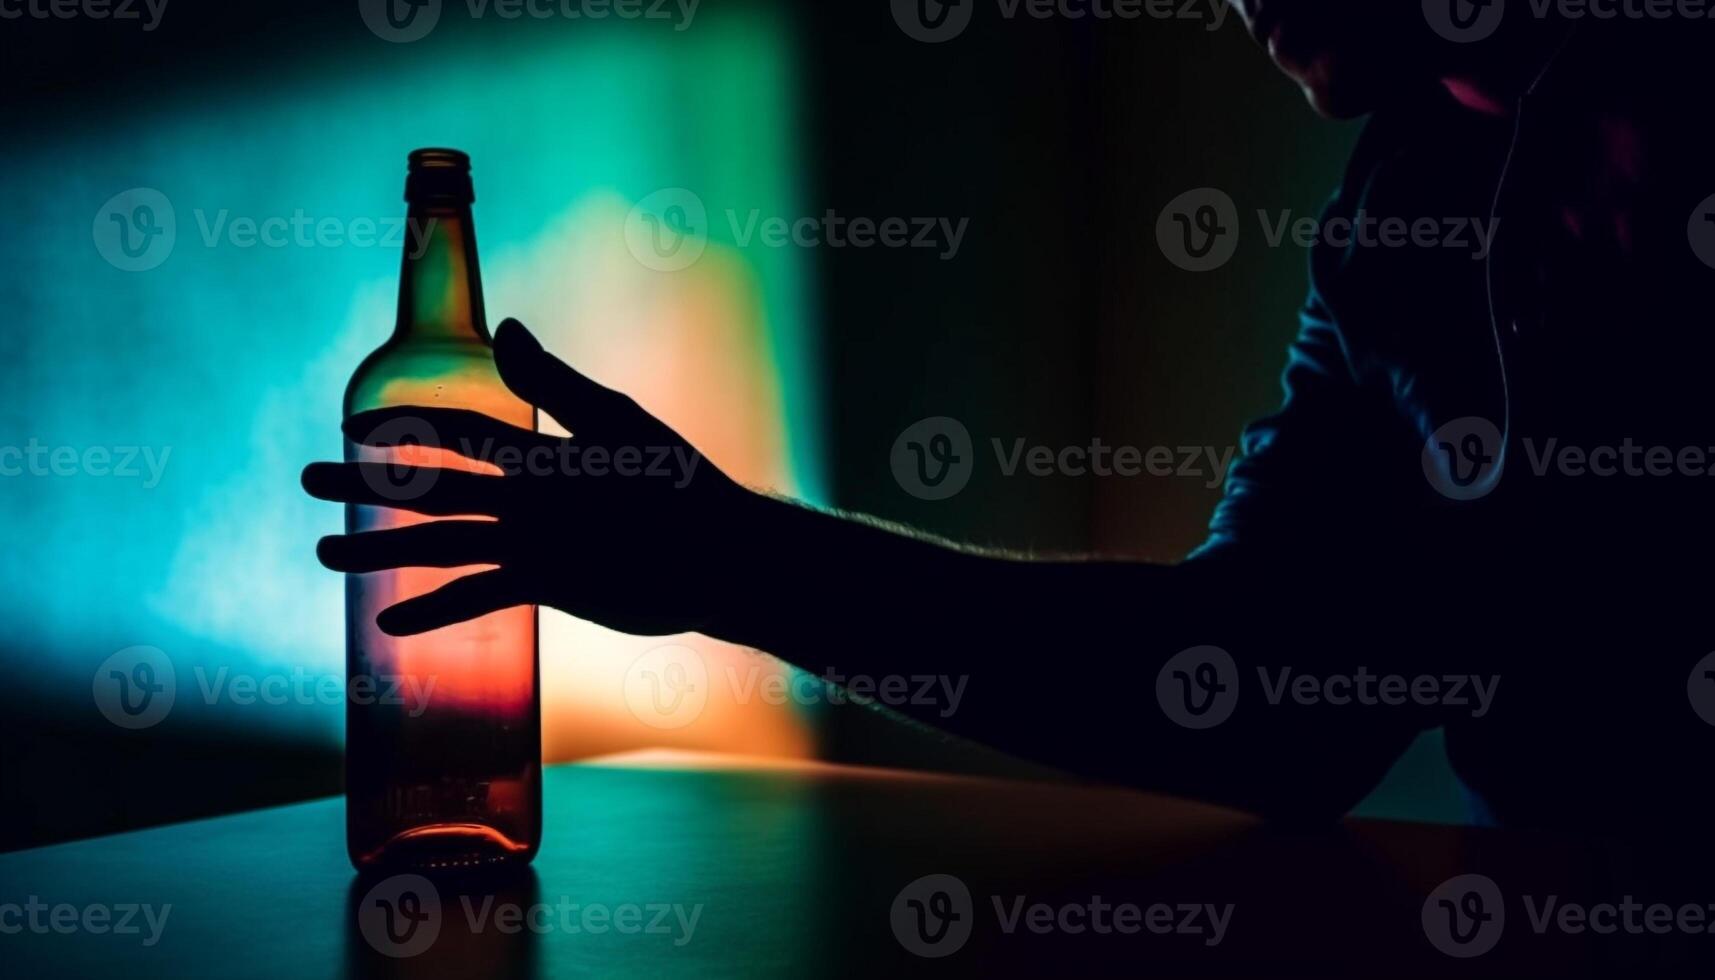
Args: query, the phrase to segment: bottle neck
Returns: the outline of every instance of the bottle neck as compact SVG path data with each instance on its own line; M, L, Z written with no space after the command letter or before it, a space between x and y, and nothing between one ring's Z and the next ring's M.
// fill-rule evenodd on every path
M409 203L395 338L489 343L471 210L468 205L442 201Z

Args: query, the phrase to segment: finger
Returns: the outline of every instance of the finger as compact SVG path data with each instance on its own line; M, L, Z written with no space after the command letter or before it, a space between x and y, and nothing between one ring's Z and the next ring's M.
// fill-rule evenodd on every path
M642 411L630 398L589 379L546 351L522 324L510 318L502 322L495 336L496 363L503 381L519 397L545 411L568 430L580 436L588 432L605 437L632 429Z
M505 570L491 570L463 576L427 594L396 604L381 611L377 618L377 626L385 633L395 636L408 636L469 620L507 607L524 604L524 600L518 597L508 574Z
M499 516L508 479L442 468L405 466L391 463L315 463L306 467L302 475L302 483L306 491L317 498L344 503L396 508L434 516L473 514Z
M437 521L395 529L324 537L317 545L317 556L325 566L335 571L361 573L405 567L425 567L448 568L500 562L503 542L497 523L482 521Z
M447 449L472 459L492 460L496 450L503 448L524 451L551 441L531 430L515 426L474 411L435 407L401 406L357 413L345 421L342 427L348 438L360 444L382 447L414 444Z

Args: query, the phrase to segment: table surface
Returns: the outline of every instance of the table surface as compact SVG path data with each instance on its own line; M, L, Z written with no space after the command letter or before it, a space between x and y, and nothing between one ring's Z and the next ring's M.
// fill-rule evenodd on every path
M1705 860L1674 852L1669 872L1631 852L1577 840L1378 821L1349 821L1331 831L1287 833L1221 809L1131 791L824 765L650 754L545 770L546 836L531 870L511 877L434 878L427 889L407 879L355 877L343 855L343 804L336 798L0 855L0 952L12 976L258 977L767 976L1042 973L1173 976L1334 975L1393 976L1590 974L1659 961L1673 942L1534 932L1521 905L1511 902L1501 944L1480 959L1452 960L1428 943L1421 918L1426 896L1451 875L1483 872L1510 889L1575 896L1715 893ZM1134 905L1141 920L1157 905L1230 909L1220 941L1211 945L1208 914L1196 917L1203 933L1116 930L1116 909ZM953 875L970 898L935 899L926 875ZM923 909L932 933L949 924L933 944L912 930ZM128 914L134 932L105 931L98 907L116 924ZM1711 935L1682 943L1697 957L1715 945ZM1043 905L1036 927L1011 912Z

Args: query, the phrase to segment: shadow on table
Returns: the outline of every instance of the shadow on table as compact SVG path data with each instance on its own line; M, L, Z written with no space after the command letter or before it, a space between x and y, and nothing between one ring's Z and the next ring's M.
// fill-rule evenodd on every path
M402 874L354 877L348 890L343 975L348 978L394 978L467 980L472 977L534 978L540 974L539 936L554 925L543 918L556 914L554 907L540 903L538 879L532 868L500 873Z

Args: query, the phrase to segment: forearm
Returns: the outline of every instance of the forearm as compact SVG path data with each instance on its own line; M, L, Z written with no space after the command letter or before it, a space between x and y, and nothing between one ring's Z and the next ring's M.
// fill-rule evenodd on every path
M723 637L776 654L811 673L868 678L942 676L963 693L955 711L943 704L894 706L915 720L1032 761L1095 777L1278 813L1328 815L1355 801L1422 723L1402 713L1378 717L1303 710L1263 710L1255 679L1257 667L1284 663L1303 670L1350 670L1381 653L1361 627L1316 618L1311 592L1328 587L1227 563L1193 562L1172 566L1136 562L1023 560L972 551L860 521L794 508L770 539L788 559L756 581ZM1232 654L1254 703L1218 730L1196 731L1174 724L1157 702L1156 679L1164 663L1181 649L1218 645Z
M1124 617L1126 607L1146 595L1180 609L1172 594L1190 577L1171 567L1146 563L1037 559L998 550L973 548L868 518L824 512L785 501L761 498L763 515L745 524L758 530L740 576L727 584L721 612L711 634L766 651L809 668L863 663L870 672L884 665L963 673L995 662L989 647L1001 643L1014 650L1045 642L1063 643L1071 632Z

